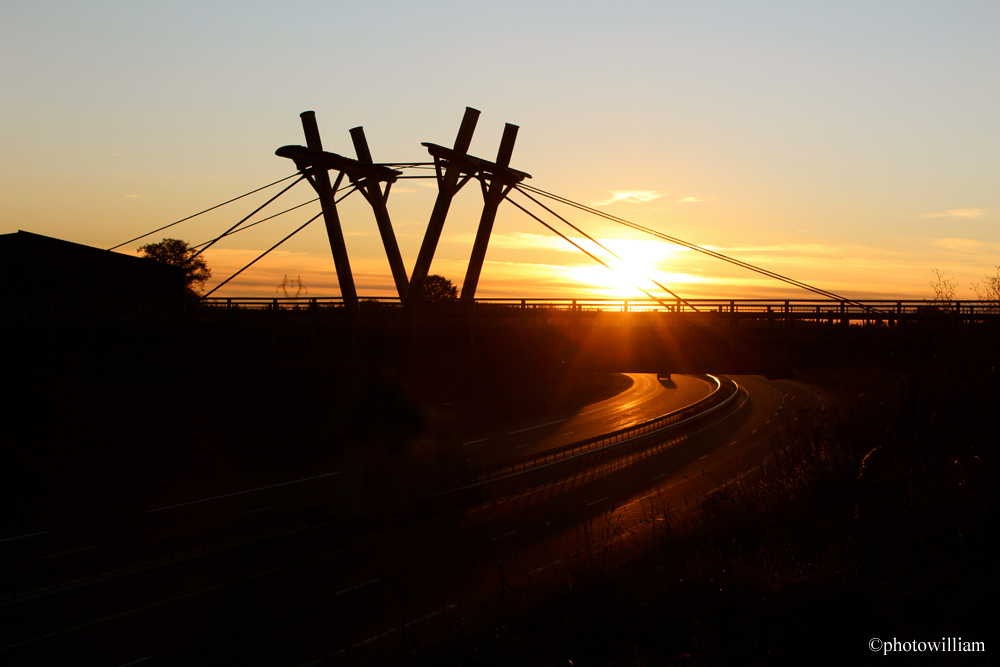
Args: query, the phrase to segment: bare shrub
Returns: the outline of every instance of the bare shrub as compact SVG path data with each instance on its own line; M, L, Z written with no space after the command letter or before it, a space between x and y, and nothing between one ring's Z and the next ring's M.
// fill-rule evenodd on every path
M936 279L928 282L934 293L933 301L937 302L949 302L954 300L956 295L957 283L944 275L939 269L935 268L930 270L935 274Z
M979 300L991 302L990 312L1000 312L1000 265L998 265L992 274L985 273L982 280L972 283L971 287L976 294Z

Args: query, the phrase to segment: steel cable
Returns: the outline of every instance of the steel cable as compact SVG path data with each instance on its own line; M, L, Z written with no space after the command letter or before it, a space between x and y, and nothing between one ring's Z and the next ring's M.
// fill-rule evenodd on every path
M299 178L287 186L281 191L238 222L221 235L210 241L185 261L189 263L222 238L230 234L247 220L274 201L301 181L306 179L306 175L302 173Z
M609 270L615 272L614 268L595 255L590 252L565 235L560 232L537 216L526 209L508 196L504 196L506 200L544 226L548 229ZM636 285L636 288L643 292L650 298L656 301L665 308L670 308L670 305L665 303L645 289Z
M237 234L259 224L277 217L312 203L319 201L318 197L285 210L281 212L251 223L224 235L221 238L228 236ZM212 242L210 240L191 247L193 249L197 249ZM345 186L345 189L350 186Z
M217 205L211 207L200 212L164 226L130 240L109 248L108 250L113 250L173 226L181 223L208 212L275 185L289 179L299 175L300 174L296 173L269 184L261 187L239 196Z
M826 290L821 289L791 278L708 249L658 231L600 211L560 196L539 189L532 186L518 186L534 193L623 225L681 246L786 283L799 288L819 294L824 297L862 307L872 311L871 307Z
M280 241L222 282L207 293L201 298L207 298L216 291L275 249L299 232L314 221L323 215L321 211L285 237ZM334 201L338 203L358 189L352 186L343 196Z
M597 245L620 261L625 262L619 255L555 212L534 198L526 191L517 186L515 187L520 193L548 212ZM655 285L697 312L698 308L649 276L643 276Z

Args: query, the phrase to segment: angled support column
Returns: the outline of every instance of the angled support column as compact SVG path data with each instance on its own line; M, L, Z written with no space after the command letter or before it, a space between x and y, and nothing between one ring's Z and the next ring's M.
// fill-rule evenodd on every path
M408 286L407 276L387 208L386 203L392 181L388 182L383 192L379 180L373 177L366 177L353 182L372 207L398 294L401 300L405 299ZM366 139L363 128L359 126L350 130L358 161L363 164L373 165L373 160Z
M358 308L358 297L350 265L343 233L336 207L334 194L328 171L322 168L314 168L310 180L320 199L325 223L331 247L343 300L349 312L355 313ZM306 111L300 114L308 148L317 151L322 151L322 144L314 112Z
M418 300L425 281L453 198L475 172L475 168L465 158L480 114L478 110L467 107L453 149L443 149L447 157L435 153L433 144L424 143L434 157L439 191L409 284L405 302L409 307ZM442 162L445 170L442 176ZM464 173L465 177L459 180Z
M345 175L362 191L376 209L376 218L380 215L377 206L380 202L400 273L405 281L402 265L385 209L385 198L388 194L389 186L383 192L379 184L384 181L391 185L402 172L380 165L373 164L362 133L363 152L358 153L366 157L366 161L355 160L322 150L321 141L313 110L300 114L308 146L284 146L276 150L276 155L293 160L297 168L306 175L320 198L328 235L344 302L350 312L356 313L358 308L358 298L350 266L344 237L336 207L335 192ZM330 169L338 172L336 183L331 185L329 173ZM388 244L386 245L391 264L394 260ZM397 269L393 266L394 278Z
M485 201L479 226L462 288L460 299L462 303L467 304L474 302L475 294L486 254L489 241L499 206L512 187L522 178L511 178L508 167L519 127L508 123L505 127L494 168L487 185L485 177L480 180Z

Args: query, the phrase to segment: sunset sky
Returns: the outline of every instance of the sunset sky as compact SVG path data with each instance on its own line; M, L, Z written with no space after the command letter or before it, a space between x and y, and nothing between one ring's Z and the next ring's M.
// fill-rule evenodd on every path
M483 111L469 153L494 160L505 121L521 126L510 166L531 174L537 187L851 298L928 298L935 267L957 283L959 298L974 298L970 285L1000 261L1000 2L517 2L127 2L0 1L0 234L23 230L106 248L295 172L291 162L273 155L278 146L304 143L298 113L315 109L326 150L355 157L348 129L363 124L376 162L428 161L420 142L452 145L466 105ZM501 207L480 285L479 296L558 297L637 295L627 276L612 274L507 203ZM565 207L558 212L617 251L631 268L688 297L812 296ZM219 292L231 296L274 296L284 276L301 279L311 297L340 294L325 232L319 220ZM371 209L357 193L339 207L357 283L363 297L395 293ZM221 242L206 254L215 285L319 211L316 203ZM431 271L462 283L483 199L474 183L456 197ZM412 268L436 193L434 181L402 181L393 187L389 207L408 273ZM218 235L275 191L260 193L159 234L199 243ZM267 210L274 213L315 196L302 183Z

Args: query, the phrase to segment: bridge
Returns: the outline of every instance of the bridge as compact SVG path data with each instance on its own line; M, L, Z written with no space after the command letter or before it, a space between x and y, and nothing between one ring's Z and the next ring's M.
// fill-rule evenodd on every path
M777 373L807 363L834 363L844 350L879 346L900 336L917 321L950 322L970 326L996 322L1000 304L972 301L854 300L525 184L530 174L510 168L518 127L507 123L495 161L467 154L480 112L467 107L452 148L424 142L433 162L374 162L362 126L350 130L357 159L324 151L314 111L300 114L306 146L281 146L275 154L294 163L295 174L115 246L121 247L287 181L292 182L220 234L196 247L188 262L227 237L318 202L320 211L215 287L198 302L127 299L2 298L4 329L9 342L51 337L61 329L74 339L158 339L252 351L263 345L281 345L300 364L347 355L373 362L420 357L450 363L624 371ZM609 271L619 270L623 259L555 208L560 207L611 222L811 293L812 299L690 299L649 277L636 287L646 296L640 299L552 298L476 298L476 293L497 211L505 201ZM342 294L329 298L227 298L216 293L280 245L321 217L324 222ZM459 298L454 302L427 302L421 295L454 196L472 180L479 181L484 205ZM357 292L336 204L359 191L372 208L396 289L396 295L365 297ZM434 179L439 192L411 275L406 274L387 203L392 185L404 179ZM263 210L304 180L316 191L313 200L261 218Z
M673 299L565 299L503 298L414 304L410 310L398 297L365 298L352 311L341 298L208 298L196 303L183 300L18 298L5 297L3 301L3 328L8 344L68 340L93 347L97 341L115 341L115 345L174 345L181 341L208 354L224 347L228 354L257 354L264 350L280 350L281 363L309 366L350 358L361 359L368 366L402 362L408 357L445 367L455 364L487 369L500 367L545 370L564 368L593 371L679 373L729 373L779 375L800 367L832 367L848 356L896 345L929 326L977 327L1000 325L1000 307L986 301L844 300Z
M337 273L343 307L352 314L359 309L359 300L336 204L358 191L372 208L398 297L407 311L418 303L454 197L469 182L478 180L483 198L483 207L459 300L468 306L473 304L499 206L506 202L610 272L622 270L624 259L583 229L580 221L573 222L554 209L560 208L613 223L631 231L699 253L828 299L851 301L840 295L602 211L526 183L531 174L509 167L519 126L506 123L495 161L467 154L481 112L467 106L452 149L429 142L423 142L433 162L374 162L363 127L350 129L357 160L323 150L315 112L307 111L300 114L306 145L289 145L278 148L275 155L292 161L298 172L109 248L116 249L290 180L279 192L217 236L196 246L189 262L223 239L317 202L322 210L212 289L205 297L212 296L237 276L318 219L323 218ZM405 179L434 180L438 192L411 275L407 276L392 224L387 202L393 184ZM317 195L314 199L259 219L258 214L302 181L309 182ZM667 309L669 300L678 301L697 311L698 307L671 289L646 275L635 288Z
M352 131L359 160L323 153L312 116L303 115L308 146L278 149L316 190L324 218L343 293L331 298L232 298L211 294L203 299L0 297L0 328L17 369L13 441L30 452L52 443L36 441L40 425L56 425L54 441L70 443L30 472L19 466L8 487L33 492L12 502L24 527L0 536L6 570L0 602L0 651L8 661L47 658L48 664L98 654L109 664L138 664L168 651L178 664L190 664L249 640L306 647L304 659L339 656L429 619L486 608L517 574L535 588L567 563L670 520L669 508L695 502L734 480L749 479L780 453L783 431L795 409L824 410L824 394L798 382L718 378L710 396L678 410L585 435L568 426L571 442L454 474L471 446L487 447L485 437L458 439L452 413L441 408L425 427L438 444L387 466L377 438L358 438L345 423L319 424L344 398L332 391L301 415L281 416L281 440L269 455L296 445L288 426L302 420L344 449L330 461L312 453L304 471L277 469L272 459L254 481L223 478L155 488L147 471L166 469L185 482L191 461L253 450L242 437L265 428L290 383L308 374L286 372L290 365L317 371L313 391L391 367L458 369L564 369L680 373L782 374L800 366L834 365L849 355L887 352L931 331L949 335L1000 324L1000 303L975 301L851 300L748 264L743 267L813 292L815 299L687 299L659 284L642 299L476 298L475 290L496 208L514 190L541 199L541 192L520 183L528 175L507 168L515 132L509 128L495 163L465 155L471 133L466 121L453 150L427 144L435 163L374 165L360 131ZM427 302L419 297L452 195L473 177L484 185L484 213L460 299ZM344 177L371 202L393 272L397 295L363 297L354 288L333 195ZM441 192L414 273L403 273L385 202L392 181L418 165L433 170ZM106 490L113 507L69 495L64 478L51 489L63 503L47 517L49 468L77 450L86 429L71 419L53 419L53 406L78 418L117 402L128 408L101 423L90 469L77 463L80 479ZM105 354L124 362L100 383L88 371L52 399L53 375L36 363L59 355L100 368ZM228 358L244 370L223 387L240 394L227 402L199 405L185 393L207 379L216 395ZM508 434L536 433L568 419L552 415L503 427ZM245 428L187 443L184 437L210 423ZM521 562L495 588L492 576L513 552ZM593 526L615 524L623 531L594 546ZM192 633L190 618L212 617L211 637ZM371 417L356 417L371 431L390 416L391 404ZM140 461L135 481L115 473L119 461ZM259 208L199 250L250 225ZM387 629L385 600L404 602ZM393 501L408 493L407 501L371 510L377 496ZM276 398L263 409L259 401L243 401L270 390ZM163 356L151 374L138 354ZM671 240L722 260L744 264L685 242ZM413 583L408 572L441 574ZM233 625L232 636L219 632L218 618ZM610 270L608 259L578 247ZM249 641L244 652L265 650ZM612 403L609 413L629 412Z

